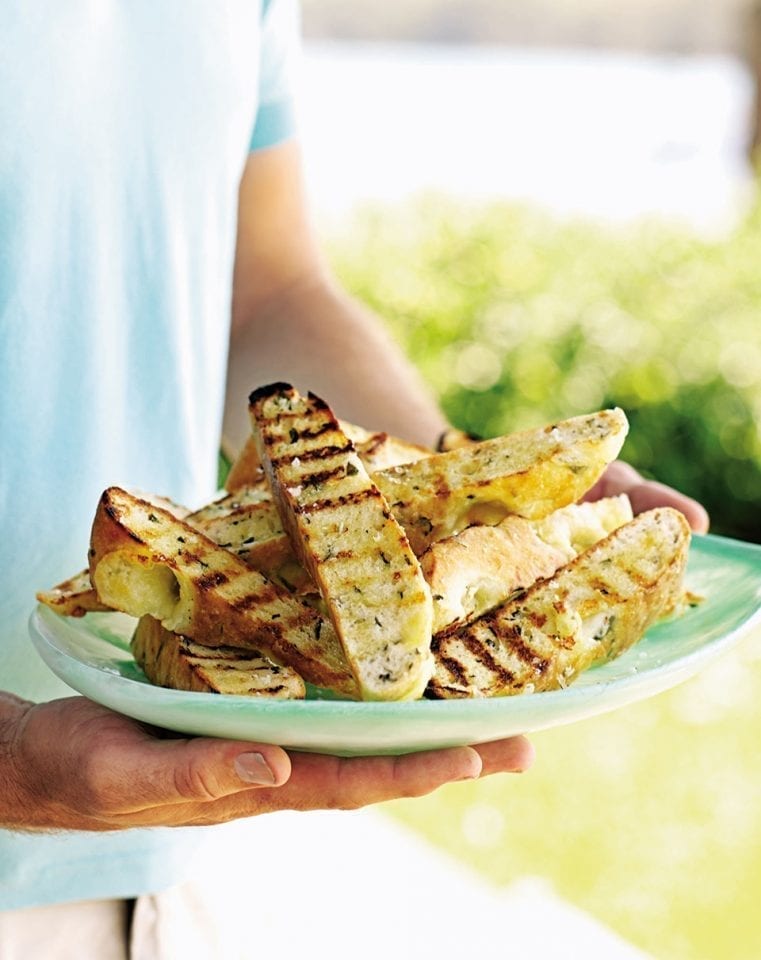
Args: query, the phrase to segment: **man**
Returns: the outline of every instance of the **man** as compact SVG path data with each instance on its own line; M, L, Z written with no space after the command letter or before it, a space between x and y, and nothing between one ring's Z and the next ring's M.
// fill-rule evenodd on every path
M125 919L131 905L184 879L205 826L281 809L352 808L394 797L421 795L447 782L528 767L532 750L523 738L409 757L347 760L287 753L276 746L199 738L171 740L76 696L52 677L30 650L25 627L34 594L83 566L89 525L100 490L113 483L157 492L193 506L212 494L223 406L226 438L234 447L244 437L246 394L261 383L283 378L325 396L343 418L431 444L446 424L409 367L372 317L335 286L318 251L304 197L292 111L292 70L297 24L291 0L233 0L223 5L167 0L163 4L72 1L0 11L0 130L0 365L4 381L0 420L0 508L4 585L0 634L0 754L0 924L0 956L81 956L82 938L102 929L105 946L91 956L126 956ZM604 482L631 488L637 509L655 502L676 502L699 528L707 522L701 508L671 491L645 484L621 465ZM59 935L72 916L81 939Z

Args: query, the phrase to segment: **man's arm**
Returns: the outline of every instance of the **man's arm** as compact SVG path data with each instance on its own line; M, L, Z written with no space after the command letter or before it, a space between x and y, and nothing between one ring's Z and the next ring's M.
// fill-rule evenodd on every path
M397 757L340 758L288 752L276 745L195 737L169 737L79 696L36 705L0 691L0 827L25 831L68 830L106 831L138 826L211 824L278 810L349 809L400 797L422 796L446 783L495 773L527 770L532 761L533 748L522 736L475 747L462 747ZM440 414L419 383L413 370L368 314L330 283L306 219L296 149L284 146L252 157L241 190L242 213L235 290L235 325L230 366L229 415L225 425L238 445L248 432L246 399L250 390L261 382L286 377L329 397L343 415L362 424L377 425L431 444L444 425Z
M240 188L238 241L234 283L233 318L224 431L226 449L234 453L249 433L247 396L255 386L283 379L304 390L309 389L326 399L342 418L371 429L381 429L414 442L432 446L447 424L414 368L374 315L335 284L324 262L308 212L298 146L291 142L250 155Z
M340 758L286 751L275 745L197 737L189 738L159 736L148 728L79 696L35 705L0 692L0 828L36 832L54 830L112 831L140 826L175 826L219 823L280 810L353 809L394 798L422 796L449 782L476 778L493 773L525 770L532 763L532 746L522 736L477 747L462 747L396 757Z
M249 155L240 190L238 241L234 283L233 318L224 431L226 450L234 455L249 433L246 398L253 387L282 379L323 396L344 419L368 428L382 429L408 440L432 446L447 424L412 366L373 314L342 290L332 278L322 256L308 210L297 143L291 142ZM708 530L708 516L701 504L662 484L643 479L630 465L617 461L588 495L588 500L627 492L637 513L655 506L672 506L682 511L696 532Z

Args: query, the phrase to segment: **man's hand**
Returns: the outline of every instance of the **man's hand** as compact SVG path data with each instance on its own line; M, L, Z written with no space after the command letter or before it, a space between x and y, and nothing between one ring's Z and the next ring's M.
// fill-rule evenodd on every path
M659 506L670 506L682 512L693 530L698 533L707 533L709 526L709 517L704 507L696 501L661 483L645 479L630 465L622 461L616 461L610 465L598 482L589 490L584 499L591 501L624 493L629 496L634 515Z
M2 694L0 704L4 718L0 730L0 823L12 829L105 831L142 826L175 826L217 823L279 810L352 809L396 798L422 796L447 783L499 772L521 772L531 765L533 749L522 736L473 748L463 747L404 756L346 759L285 751L278 746L216 739L169 737L80 697L33 705Z

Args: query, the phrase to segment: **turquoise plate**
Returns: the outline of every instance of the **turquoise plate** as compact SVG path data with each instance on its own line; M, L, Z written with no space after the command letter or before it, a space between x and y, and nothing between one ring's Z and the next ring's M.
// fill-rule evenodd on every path
M305 701L264 701L251 698L169 690L149 685L129 653L129 639L135 621L118 613L91 614L81 619L63 618L44 607L37 607L29 622L34 645L50 668L71 687L93 700L138 720L183 733L278 743L288 748L345 755L395 754L492 740L519 733L528 733L580 720L653 696L691 677L761 623L761 547L712 536L693 537L687 580L688 589L706 599L680 617L654 626L633 649L615 661L587 672L564 690L495 699L390 703L360 703L314 697Z

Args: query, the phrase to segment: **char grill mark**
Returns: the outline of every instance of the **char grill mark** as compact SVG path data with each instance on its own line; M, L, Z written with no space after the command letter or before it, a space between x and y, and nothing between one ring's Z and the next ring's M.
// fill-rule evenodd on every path
M312 461L328 460L332 457L353 451L353 446L349 440L345 445L341 446L335 445L321 447L301 452L294 456L293 454L286 454L276 457L271 457L271 463L275 467L285 464L292 464L296 457L302 463L308 463ZM299 442L295 439L294 443Z
M384 432L373 434L362 446L362 451L364 455L370 457L388 440L388 434Z
M537 654L523 639L520 635L520 632L516 630L511 632L509 639L505 638L504 645L507 652L526 665L540 676L546 673L550 665L549 660Z
M512 674L505 670L502 666L495 658L489 643L471 634L467 634L461 638L461 642L466 651L480 664L492 674L504 681L512 680Z
M443 656L438 661L445 667L452 677L456 684L463 687L467 685L468 679L468 674L461 663L456 658L449 656Z
M277 595L274 589L270 588L261 593L250 593L240 597L234 598L229 601L231 606L239 611L243 611L268 604L277 599ZM268 587L272 586L268 583Z
M222 571L212 571L199 578L197 582L198 588L202 590L207 590L221 585L229 581L229 577Z
M107 489L103 494L101 498L106 513L115 523L119 524L120 527L131 539L140 544L145 544L145 540L138 536L136 532L122 524L122 515L120 510L112 503Z
M258 400L267 398L274 393L280 394L281 396L288 397L293 394L293 389L291 385L285 382L278 381L263 386L253 391L249 394L249 404L255 404Z
M306 429L300 431L294 430L295 438L290 438L290 430L289 437L293 443L306 441L318 438L329 432L335 432L335 424L329 420L318 427ZM270 431L262 431L266 434L268 438L276 439L277 435L274 430ZM284 437L279 437L285 442Z
M300 478L300 484L305 487L318 487L332 479L340 479L346 476L346 468L342 465L332 469L306 474Z
M370 489L364 489L334 498L315 500L310 503L294 505L295 512L306 514L310 514L317 513L334 509L339 509L347 505L354 504L358 504L368 500L379 498L377 491Z

